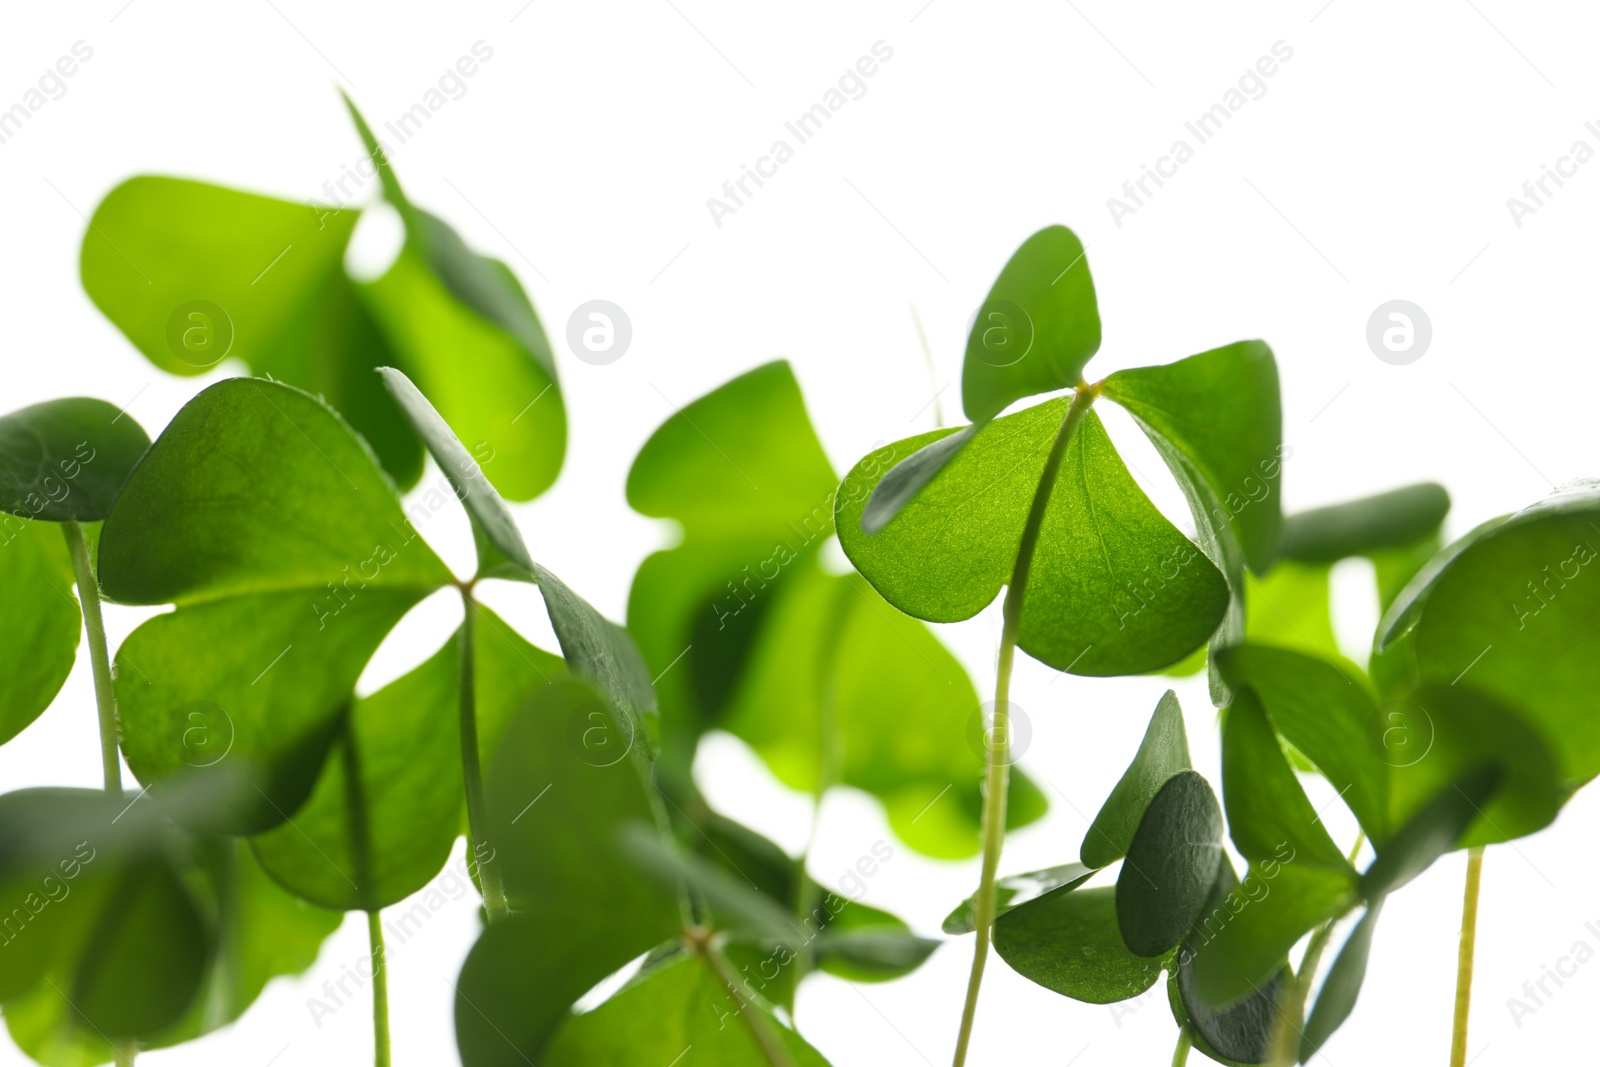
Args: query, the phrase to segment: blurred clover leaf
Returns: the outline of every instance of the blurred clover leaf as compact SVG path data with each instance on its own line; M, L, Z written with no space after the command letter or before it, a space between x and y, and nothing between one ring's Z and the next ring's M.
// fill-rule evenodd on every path
M135 176L112 190L93 212L81 249L81 280L91 299L154 365L175 374L200 375L229 357L243 362L251 371L323 396L368 441L395 482L409 488L422 473L423 452L413 429L371 370L382 365L403 367L434 397L446 419L482 460L492 459L490 481L513 500L529 500L551 486L561 466L566 440L566 417L551 349L529 299L504 263L471 252L448 224L408 203L382 149L351 104L350 109L388 199L405 223L405 243L398 258L380 278L357 282L346 273L344 255L361 214L358 208L283 200L190 180L153 176Z
M835 784L861 788L882 800L896 834L920 852L952 859L977 852L983 766L979 699L964 668L924 625L901 614L858 576L828 573L819 552L832 533L837 478L822 450L789 364L776 362L758 367L689 403L657 429L636 458L628 480L628 502L645 515L676 520L682 530L681 544L648 557L634 578L628 624L658 681L663 720L663 773L682 780L701 733L716 726L728 730L752 745L780 780L797 789L818 794ZM1042 815L1045 800L1034 784L1019 775L1011 790L1011 824L1024 825Z

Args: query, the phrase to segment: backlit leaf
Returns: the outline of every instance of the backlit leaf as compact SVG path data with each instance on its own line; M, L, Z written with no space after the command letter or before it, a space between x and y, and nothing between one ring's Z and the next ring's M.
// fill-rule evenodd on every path
M74 574L67 548L59 530L51 524L9 517L0 520L0 633L0 744L10 740L36 719L53 700L71 671L82 626L79 606L72 593Z
M1063 226L1050 226L1034 234L1023 243L1005 265L978 312L967 343L962 380L963 407L968 418L979 424L989 421L1017 399L1078 385L1085 365L1100 347L1101 331L1094 287L1081 241Z

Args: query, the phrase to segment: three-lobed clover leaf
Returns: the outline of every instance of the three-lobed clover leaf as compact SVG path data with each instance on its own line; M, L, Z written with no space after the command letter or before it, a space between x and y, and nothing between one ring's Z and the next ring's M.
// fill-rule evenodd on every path
M1082 381L1082 369L1100 345L1099 319L1081 243L1065 228L1051 227L1029 238L1007 264L973 326L963 370L964 402L973 426L913 436L869 457L848 475L836 505L840 541L854 564L893 605L920 619L945 622L969 619L1017 579L1027 584L1018 606L1018 646L1056 669L1091 675L1143 673L1172 666L1214 637L1221 647L1243 637L1244 565L1263 571L1277 548L1282 447L1277 372L1270 350L1261 342L1241 342L1167 365L1119 372L1092 386ZM1135 483L1089 405L1101 394L1125 406L1152 439L1186 493L1204 552L1165 519ZM1019 398L1076 387L1074 400L1054 399L1003 417L999 413ZM1219 704L1227 694L1213 681Z
M1593 565L1600 552L1600 490L1594 483L1576 482L1515 514L1486 522L1435 555L1388 608L1375 635L1373 674L1385 691L1401 693L1422 681L1452 688L1470 687L1519 713L1554 753L1562 780L1573 789L1600 773L1600 721L1591 713L1600 651L1594 620L1600 605L1600 588Z
M225 759L252 782L251 804L216 823L229 832L258 832L284 821L309 795L358 677L381 640L409 609L454 577L409 524L393 488L363 441L324 403L290 386L254 379L229 379L207 388L177 414L135 471L106 522L100 545L100 581L108 598L131 604L175 604L177 610L146 621L123 642L116 655L123 751L137 778L149 785Z
M636 458L628 480L628 501L643 514L676 520L684 532L680 546L651 555L639 569L630 597L629 625L658 680L663 710L663 767L687 768L700 734L716 725L751 743L781 781L812 793L837 783L861 788L882 800L895 833L917 850L950 859L977 853L983 765L978 697L964 668L924 625L899 613L859 576L827 573L818 552L832 532L837 480L812 427L798 384L786 362L760 366L686 405L655 432ZM1034 784L1018 774L1010 789L1010 823L1023 826L1043 813L1044 799Z
M386 193L406 224L405 248L384 276L358 283L344 269L345 252L361 213L358 208L281 200L190 180L139 176L114 188L94 211L81 250L81 279L91 299L151 362L172 374L201 374L227 358L240 359L253 371L322 395L370 442L386 469L402 487L414 484L422 472L423 453L412 429L371 371L381 365L400 365L424 385L452 425L491 465L491 481L511 499L529 500L552 485L563 461L567 419L549 343L527 297L505 264L471 252L444 222L408 204L383 153L351 106Z

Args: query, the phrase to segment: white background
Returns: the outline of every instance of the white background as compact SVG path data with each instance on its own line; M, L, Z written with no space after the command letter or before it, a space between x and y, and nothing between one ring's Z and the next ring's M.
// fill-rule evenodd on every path
M1010 251L1038 226L1062 221L1086 240L1106 330L1091 373L1176 358L1245 337L1266 338L1283 371L1287 506L1294 509L1428 477L1445 482L1456 500L1449 533L1533 501L1558 481L1596 473L1592 234L1600 201L1600 162L1583 168L1519 229L1505 201L1564 153L1600 113L1593 8L1486 0L1297 0L1238 4L984 3L956 0L760 5L687 0L344 6L296 1L91 0L71 5L7 4L0 41L0 107L10 106L78 40L95 54L0 152L6 242L0 260L0 409L85 392L124 405L154 434L202 383L159 374L89 304L76 279L83 218L117 181L140 171L188 175L305 200L360 153L334 88L344 84L376 124L404 112L480 39L494 56L393 160L410 194L518 271L555 341L572 427L568 463L554 491L518 513L534 555L619 619L634 564L671 534L626 508L621 485L632 454L671 408L774 356L793 360L826 448L841 471L872 446L932 426L931 395L957 378L967 320ZM1591 1047L1600 965L1587 966L1518 1027L1505 1001L1582 939L1594 947L1597 804L1583 793L1550 830L1487 855L1471 1050L1481 1067L1555 1061ZM1002 867L1019 871L1073 859L1086 822L1133 751L1162 681L1066 679L1027 661L1014 690L1035 731L1022 766L1050 787L1051 817L1012 838ZM1386 907L1358 1012L1320 1057L1328 1065L1445 1061L1464 858L1453 854ZM952 1046L971 941L960 941L900 983L858 987L817 976L800 992L798 1025L836 1065L944 1064ZM1166 1062L1176 1033L1159 995L1130 1016L1065 1000L991 964L972 1062L1095 1065ZM350 1064L371 1056L365 1002L313 1025L305 1000L366 950L363 925L352 915L305 978L276 982L239 1025L186 1048L140 1057L155 1064ZM475 932L472 900L450 905L392 963L397 1064L455 1062L448 987ZM88 664L82 660L54 708L0 753L0 789L99 780ZM704 204L881 39L894 55L828 126L719 229ZM1161 154L1279 40L1294 52L1249 104L1138 212L1115 226L1105 201ZM718 738L700 768L709 794L792 848L804 843L809 806L770 782L738 742ZM933 864L898 846L866 897L927 931L976 883L976 863ZM872 802L843 792L829 799L811 871L829 886L888 829ZM578 362L562 340L572 308L595 297L619 303L633 321L633 347L610 367ZM1380 363L1364 342L1368 315L1394 297L1415 301L1432 317L1433 346L1409 367ZM427 603L387 643L364 683L367 690L418 662L454 625L447 599ZM1187 526L1179 495L1123 416L1106 417L1154 499ZM984 690L993 684L994 612L943 631ZM1366 574L1340 572L1341 635L1358 657L1375 618ZM1198 766L1216 777L1214 717L1201 685L1180 684ZM455 561L467 558L465 522L450 514L423 531ZM494 601L540 638L538 594L524 588ZM911 321L913 303L925 322L935 365L930 377ZM1343 841L1355 826L1337 803L1327 817ZM140 616L112 609L113 641ZM957 387L940 395L948 418L959 418Z

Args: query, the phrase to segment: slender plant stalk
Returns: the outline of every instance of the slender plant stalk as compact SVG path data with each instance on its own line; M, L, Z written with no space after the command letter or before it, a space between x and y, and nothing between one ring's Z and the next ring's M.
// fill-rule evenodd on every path
M989 734L982 821L982 873L975 903L975 947L953 1063L954 1067L964 1067L969 1046L991 937L995 906L995 881L1004 840L1010 761L1010 725L1009 692L1024 593L1050 494L1073 433L1097 395L1095 387L1080 383L1044 466L1019 545L1017 558L1003 605L1003 627L999 651L992 727Z
M476 718L475 673L475 636L477 607L470 588L465 585L461 591L464 607L464 618L459 641L460 709L460 745L470 833L469 846L473 853L488 919L492 922L506 915L509 910L499 869L492 844L485 837L488 827L487 806L483 784Z
M1293 1067L1298 1062L1300 1045L1303 1032L1301 1025L1319 963L1329 941L1334 927L1349 912L1348 908L1332 916L1314 931L1303 956L1287 999L1278 1010L1278 1018L1274 1027L1269 1063L1276 1067ZM1348 854L1349 862L1354 865L1366 840L1365 833L1361 830Z
M113 1042L114 1060L116 1067L133 1067L137 1051L137 1043L130 1039L122 1042Z
M1455 999L1450 1067L1465 1067L1467 1060L1468 1023L1473 975L1477 917L1483 859L1483 846L1469 850L1458 955L1457 985Z
M380 914L377 910L367 912L367 918L372 967L373 1013L375 1067L391 1067L391 1045L388 1011L388 982L386 952Z
M795 1067L795 1062L769 1017L750 1002L739 988L739 977L731 964L713 944L703 944L699 948L707 962L722 980L738 1008L740 1016L744 1020L769 1067Z
M81 525L74 520L61 525L72 559L90 652L98 712L104 783L105 792L118 796L122 794L118 740L115 693L102 616L99 587Z
M1172 1061L1172 1067L1183 1067L1187 1063L1189 1051L1192 1046L1192 1039L1189 1031L1186 1027L1181 1030Z

